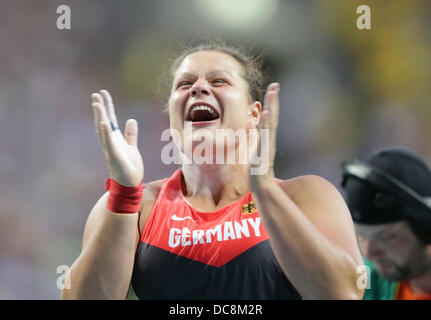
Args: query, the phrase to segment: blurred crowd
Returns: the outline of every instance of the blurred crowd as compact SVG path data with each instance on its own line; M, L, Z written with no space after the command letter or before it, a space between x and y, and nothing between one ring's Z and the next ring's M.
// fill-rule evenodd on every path
M113 96L121 129L128 118L137 118L140 130L139 145L145 164L145 182L169 176L176 167L162 164L160 153L166 142L160 141L161 132L169 126L168 114L162 110L167 98L160 93L175 47L182 43L197 42L207 36L216 36L230 43L251 47L257 53L262 53L269 79L281 83L280 112L276 169L277 176L284 179L305 174L318 174L339 187L341 160L356 158L382 146L403 146L413 149L431 164L431 4L429 0L366 1L317 0L313 1L237 1L241 6L248 2L250 19L237 7L229 8L225 1L139 1L92 0L60 1L1 0L0 8L0 299L60 299L57 268L62 265L70 266L80 253L82 233L89 211L103 192L107 171L93 124L90 93L107 88ZM372 13L371 30L358 30L356 7L368 3ZM61 4L69 5L71 10L71 30L58 30L56 8ZM223 10L239 10L238 19L233 15L223 20Z

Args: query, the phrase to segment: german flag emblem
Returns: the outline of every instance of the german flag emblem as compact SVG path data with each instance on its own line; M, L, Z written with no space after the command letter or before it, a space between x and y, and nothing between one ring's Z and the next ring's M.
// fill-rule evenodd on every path
M257 212L254 201L250 201L249 203L241 206L242 215L243 214L249 214Z

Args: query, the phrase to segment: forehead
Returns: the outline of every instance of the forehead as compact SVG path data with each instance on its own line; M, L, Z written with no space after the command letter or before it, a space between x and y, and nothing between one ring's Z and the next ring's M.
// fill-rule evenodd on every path
M402 230L406 229L407 225L407 223L403 221L399 221L397 222L389 223L373 225L357 223L355 223L355 229L358 234L367 238L371 238L377 235L385 233L398 232L402 232Z
M233 57L225 53L217 51L208 51L206 50L204 51L195 52L185 57L177 69L175 73L175 77L182 76L180 75L188 73L197 74L205 74L209 72L215 71L226 72L233 76L241 76L242 72L242 67L238 61Z

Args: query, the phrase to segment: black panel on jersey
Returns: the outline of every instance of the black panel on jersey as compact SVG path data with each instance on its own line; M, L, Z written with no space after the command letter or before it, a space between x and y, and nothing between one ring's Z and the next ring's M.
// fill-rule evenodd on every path
M267 299L271 300L286 299L302 299L298 293L283 273L272 251L269 240L265 240L249 249L219 268L215 267L186 258L140 241L136 256L132 280L133 290L140 299L169 299L173 300L190 299L211 299L215 300L236 299Z

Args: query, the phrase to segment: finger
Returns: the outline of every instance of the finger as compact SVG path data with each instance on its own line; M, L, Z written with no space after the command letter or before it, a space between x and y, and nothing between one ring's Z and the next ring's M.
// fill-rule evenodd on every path
M267 138L271 139L272 134L271 133L271 126L270 121L271 123L270 117L271 115L269 110L266 110L262 112L261 117L261 127L259 131L258 139L257 148L258 149L262 150L262 148L269 151L270 153L270 157L271 159L272 150L271 145L273 144ZM262 139L263 135L265 135L266 139Z
M270 129L271 125L270 118L270 112L269 110L265 110L261 113L261 117L260 128L263 129Z
M106 90L101 90L100 92L104 100L106 106L107 112L108 117L110 121L115 126L113 127L118 128L118 124L117 119L115 113L114 105L110 93Z
M98 103L103 104L104 102L102 96L98 93L94 93L91 95L92 103Z
M96 94L94 93L92 94L91 95L91 102L93 103L97 103L98 102L97 99Z
M258 129L254 127L254 125L252 121L249 122L247 124L248 133L249 143L248 145L250 154L254 157L256 157L257 147L260 142L259 139L259 131Z
M97 109L96 105L97 107L98 100L95 93L94 92L91 96L91 102L93 113L94 119L94 123L96 131L97 133L98 131L99 126L98 124L100 121Z
M110 122L103 121L99 124L101 125L102 136L104 143L104 147L110 156L112 155L112 152L114 148L113 145L112 135L112 131L110 126Z
M98 109L99 107L97 103L93 102L92 104L92 108L94 119L94 125L96 132L100 139L100 125L99 125L101 120L100 117Z
M101 99L100 95L94 93L91 95L92 107L94 118L94 123L95 129L100 141L102 140L100 130L100 123L101 119L100 110L100 99Z
M125 126L125 139L128 144L133 146L136 147L137 147L138 137L138 124L136 120L134 119L128 119Z
M268 147L269 156L269 160L272 165L275 157L276 147L276 139L278 123L279 115L279 83L272 83L268 88L267 94L265 95L266 113L265 110L262 114L263 119L262 122L262 128L268 131L268 136L269 140L261 143L270 143L265 147Z
M100 107L100 117L101 115L100 121L105 121L110 122L110 120L108 117L107 111L106 108L107 108L104 99L101 94L97 93L93 93L95 94L92 94L92 99L94 104L98 104Z
M107 122L109 125L111 121L108 115L107 108L104 100L102 98L103 103L98 105L100 105L100 113L101 121L103 122Z
M278 97L279 91L279 84L277 83L271 83L268 87L265 95L264 102L265 106L264 110L270 110L279 111L274 109L275 108L273 107L278 108L279 101Z
M276 83L273 88L271 93L272 97L270 104L271 112L271 122L274 130L277 128L279 119L279 85L280 84Z
M262 112L262 116L267 113L262 122L262 128L276 130L278 125L279 113L279 87L278 83L273 83L268 86L267 94L266 92L265 97L265 101L264 99L265 105L264 112Z
M105 141L104 134L102 126L103 121L104 122L102 118L102 113L103 107L98 103L93 103L92 106L93 106L94 118L94 123L96 131L97 134L102 145L105 146Z
M253 147L255 143L256 137L256 132L257 130L254 125L253 119L250 119L246 121L246 128L249 141L249 144L250 152L253 152Z
M261 114L261 128L264 129L269 129L270 127L270 122L268 122L268 116L271 111L271 94L272 90L271 83L268 87L264 97L264 108Z

